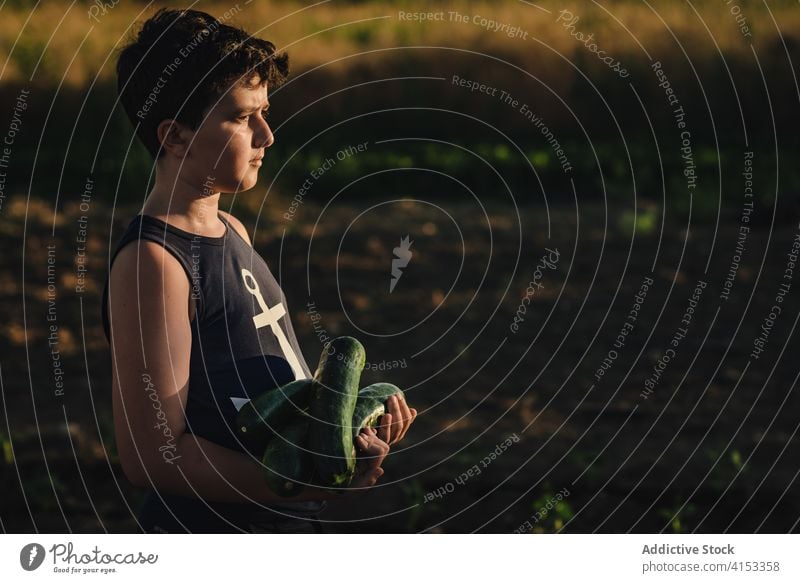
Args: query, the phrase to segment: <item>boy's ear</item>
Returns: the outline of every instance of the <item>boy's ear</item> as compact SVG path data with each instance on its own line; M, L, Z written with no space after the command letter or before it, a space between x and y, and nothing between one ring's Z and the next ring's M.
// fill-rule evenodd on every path
M193 132L190 131L179 122L172 119L164 119L159 124L157 128L157 136L159 141L162 145L162 149L170 153L179 158L183 158L187 153Z

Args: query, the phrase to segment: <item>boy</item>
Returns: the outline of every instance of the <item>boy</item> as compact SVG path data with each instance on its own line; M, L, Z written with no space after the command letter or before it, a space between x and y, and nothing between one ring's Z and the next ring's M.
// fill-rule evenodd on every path
M275 53L274 45L221 22L201 11L161 9L144 24L136 39L121 51L117 65L119 98L138 135L156 161L155 183L139 213L126 229L114 252L103 296L103 323L112 351L114 425L122 470L133 484L150 489L137 519L145 532L322 532L317 515L335 495L310 486L293 499L280 498L268 489L258 455L239 441L232 424L240 407L259 394L296 379L312 377L295 337L284 294L265 262L253 248L242 222L218 209L219 193L244 191L256 186L258 167L274 137L263 115L268 107L268 90L280 85L288 76L288 55ZM417 412L404 402L391 401L377 431L363 431L356 440L359 456L353 488L371 488L384 471L380 466L391 445L403 438Z

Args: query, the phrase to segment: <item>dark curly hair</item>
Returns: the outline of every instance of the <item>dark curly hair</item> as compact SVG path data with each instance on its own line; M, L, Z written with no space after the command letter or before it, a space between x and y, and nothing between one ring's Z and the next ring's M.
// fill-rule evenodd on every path
M117 63L117 89L126 114L135 127L138 123L137 134L155 160L163 154L156 132L159 123L165 119L174 119L194 130L198 128L208 107L212 105L234 84L251 83L256 74L272 89L282 84L289 75L288 55L284 52L276 55L274 43L253 37L242 29L224 24L207 13L189 9L181 10L162 8L145 22L134 40L121 49Z

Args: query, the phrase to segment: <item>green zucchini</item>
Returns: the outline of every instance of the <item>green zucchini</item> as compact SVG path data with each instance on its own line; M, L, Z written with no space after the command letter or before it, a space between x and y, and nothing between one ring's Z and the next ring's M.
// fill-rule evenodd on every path
M314 463L314 457L306 447L304 441L294 445L287 444L279 436L271 439L272 449L269 454L264 455L264 465L279 468L280 474L273 472L269 475L271 488L283 496L294 496L303 490L298 484L307 484L320 485L316 473L312 474ZM363 427L374 427L378 420L386 411L386 401L393 395L398 395L403 398L403 392L397 386L390 383L375 383L359 390L352 422L354 440ZM341 494L345 492L341 487L327 490ZM285 438L289 441L289 430L286 430ZM310 421L309 417L302 422L306 424Z
M386 403L392 395L398 395L399 398L404 398L402 390L392 383L378 382L361 389L358 394L356 405L353 416L353 439L355 439L363 428L375 426L379 418L387 412Z
M356 338L342 335L327 343L322 352L318 366L313 378L314 394L308 411L313 420L309 429L309 447L313 453L319 484L322 488L331 487L336 488L349 485L355 470L356 453L352 432L352 421L358 393L358 385L366 360L364 347Z
M288 497L295 496L302 492L305 486L311 483L314 471L314 463L312 455L307 449L308 432L310 425L310 420L307 416L298 414L296 418L268 441L262 458L266 479L270 490L282 497Z
M308 410L312 394L312 379L300 379L274 389L269 390L244 405L239 411L236 418L236 428L243 441L254 449L263 450L269 439L278 428L282 427L299 412Z

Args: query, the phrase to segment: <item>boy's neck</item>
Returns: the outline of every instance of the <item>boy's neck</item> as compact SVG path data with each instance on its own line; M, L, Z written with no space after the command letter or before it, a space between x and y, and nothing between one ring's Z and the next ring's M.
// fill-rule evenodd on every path
M220 192L209 188L207 184L194 185L180 178L176 181L172 179L166 180L164 175L157 172L154 186L143 205L141 214L154 216L190 232L212 236L224 229L221 225L218 215Z

